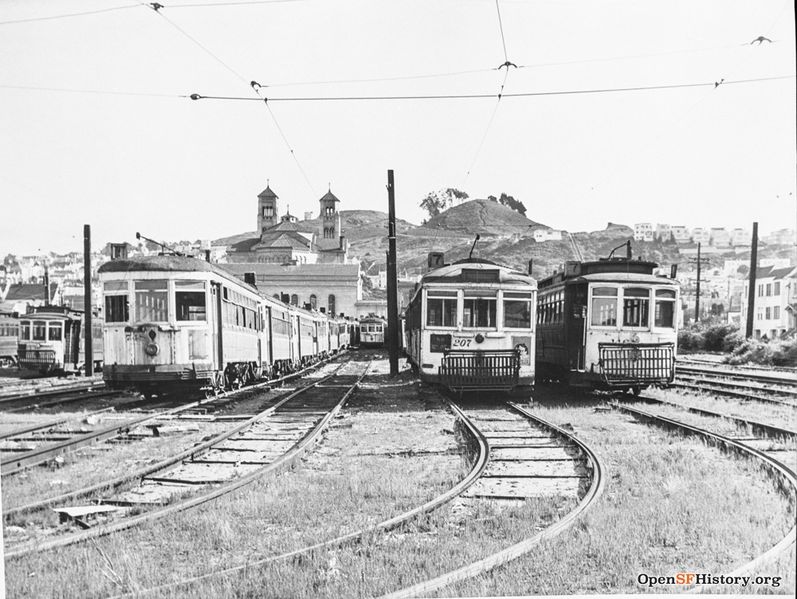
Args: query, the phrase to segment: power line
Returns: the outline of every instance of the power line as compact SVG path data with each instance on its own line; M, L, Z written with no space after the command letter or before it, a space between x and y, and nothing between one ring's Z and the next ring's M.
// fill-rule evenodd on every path
M194 93L187 97L193 100L248 101L287 102L348 101L379 101L477 99L498 99L499 94L473 93L469 94L392 95L350 96L306 96L257 98L234 96L208 96ZM610 88L598 88L528 92L517 92L500 94L502 98L512 97L517 98L568 95L582 95L675 89L724 86L777 80L794 79L795 75L778 76L733 80L641 86Z
M88 89L49 87L13 85L0 84L0 88L5 89L32 91L58 92L121 96L144 97L180 98L181 99L189 98L188 95L157 93L137 92L106 90Z
M87 11L72 13L66 13L46 16L0 21L0 25L16 24L23 23L62 19L67 18L85 16L133 8L141 6L140 2L139 3L122 5Z
M500 11L499 0L495 0L496 9L498 17L499 29L500 31L502 44L503 48L504 56L506 63L509 63L508 55L506 45L501 15Z

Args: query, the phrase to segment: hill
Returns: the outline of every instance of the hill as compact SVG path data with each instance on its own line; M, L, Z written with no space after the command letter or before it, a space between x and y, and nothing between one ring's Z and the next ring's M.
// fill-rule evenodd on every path
M551 228L526 218L523 215L493 201L484 199L476 199L459 204L432 218L422 226L428 229L434 229L441 228L449 231L462 232L470 234L490 235L523 234L533 227Z

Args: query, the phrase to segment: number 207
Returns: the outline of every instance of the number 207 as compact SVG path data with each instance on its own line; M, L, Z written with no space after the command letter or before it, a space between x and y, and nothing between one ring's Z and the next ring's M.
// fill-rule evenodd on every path
M471 343L472 339L453 339L453 346L456 347L469 347Z

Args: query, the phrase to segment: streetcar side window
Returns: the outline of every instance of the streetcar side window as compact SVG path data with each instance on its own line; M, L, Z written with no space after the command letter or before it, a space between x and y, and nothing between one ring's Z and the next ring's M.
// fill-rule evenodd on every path
M48 329L48 337L49 341L62 341L62 326L60 322L50 322Z
M33 321L33 341L46 341L46 321Z
M649 322L650 289L646 288L624 288L623 311L623 326L638 327L647 327Z
M147 280L135 282L136 320L140 322L164 322L168 320L168 301L167 280Z
M595 326L617 326L617 298L618 292L617 288L611 287L594 287L593 291L591 324Z
M201 281L175 281L175 294L176 316L178 321L206 321L206 305L205 284Z
M31 325L30 321L21 321L20 325L20 329L19 340L31 340Z
M675 317L675 302L676 294L674 290L666 289L657 289L654 312L654 326L664 328L674 328Z

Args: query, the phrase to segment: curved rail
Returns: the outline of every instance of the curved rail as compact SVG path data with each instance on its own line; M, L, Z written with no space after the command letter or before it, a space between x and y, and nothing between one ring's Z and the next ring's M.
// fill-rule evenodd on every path
M649 421L660 426L703 437L725 448L742 454L760 459L764 464L776 477L779 483L779 489L785 492L790 485L791 490L788 494L789 500L794 503L797 490L797 474L788 467L778 460L744 443L716 433L672 419L620 404L613 404L616 408L643 420ZM791 528L782 539L767 551L731 572L726 576L740 576L778 556L794 544L797 539L797 524L792 524ZM693 587L692 591L698 591L703 587Z
M660 399L647 396L641 396L635 398L622 401L625 403L636 401L674 406L696 414L707 416L723 418L734 422L739 425L745 425L766 435L777 437L797 437L797 431L727 414L706 409L683 405L675 402Z
M552 430L578 446L584 453L592 469L593 474L590 488L575 508L555 523L536 534L507 548L471 564L432 579L386 595L381 599L396 599L428 595L451 584L471 578L500 566L520 557L527 553L544 540L553 538L573 525L578 517L593 505L604 489L604 468L597 456L588 446L571 433L529 412L526 408L514 403L508 403L511 407L533 421Z
M431 512L461 495L477 481L487 466L489 455L489 443L485 437L459 407L449 401L448 405L463 423L472 439L476 441L479 448L473 466L467 475L449 490L433 498L422 505L374 525L322 542L285 553L248 562L244 564L206 573L198 576L142 590L137 590L133 593L114 596L112 599L129 596L143 596L193 584L217 576L227 575L282 560L294 558L315 551L357 542L368 535L392 530L418 517Z
M364 371L330 411L326 413L310 432L275 461L252 472L216 487L209 492L174 502L168 505L110 524L102 525L38 544L31 542L5 551L5 557L11 558L62 547L117 532L176 513L192 508L227 494L268 474L277 473L292 467L304 453L309 446L318 440L330 421L339 411L342 406L358 387L370 368L370 361ZM281 401L281 405L300 394L319 385L322 381L330 377L326 377L295 392ZM271 411L279 406L272 406ZM262 414L255 419L263 418Z

